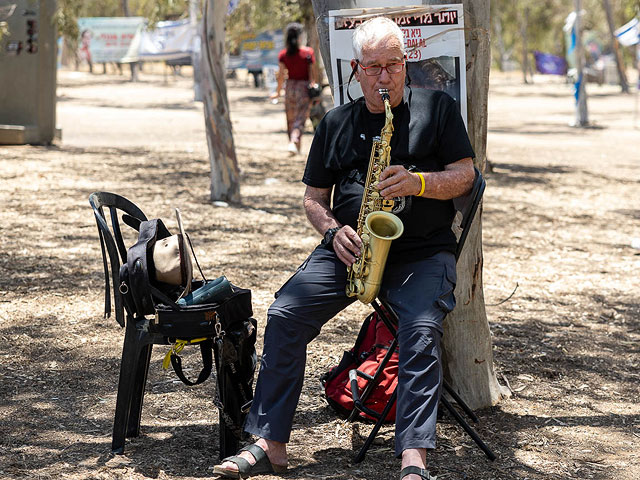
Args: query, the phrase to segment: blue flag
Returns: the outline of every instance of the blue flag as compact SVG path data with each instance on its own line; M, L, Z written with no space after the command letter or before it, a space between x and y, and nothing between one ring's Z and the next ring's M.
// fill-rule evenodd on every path
M536 68L539 73L555 75L566 75L567 71L567 63L564 58L554 55L538 51L534 51L534 56L536 64Z

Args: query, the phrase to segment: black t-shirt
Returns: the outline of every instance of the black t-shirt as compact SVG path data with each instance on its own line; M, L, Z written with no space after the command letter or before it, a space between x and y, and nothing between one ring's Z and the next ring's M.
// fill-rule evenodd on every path
M302 181L309 186L319 188L333 188L332 210L338 221L356 229L374 136L379 136L385 121L385 113L370 114L362 97L353 102L337 107L327 113L318 126L311 147ZM394 131L391 141L391 164L400 164L420 172L443 171L446 165L468 157L475 156L455 101L444 92L424 89L407 89L402 103L392 109ZM455 237L451 229L454 213L453 202L413 196L397 198L394 212L404 223L404 234L392 242L388 262L400 262L426 258L440 251L455 252Z

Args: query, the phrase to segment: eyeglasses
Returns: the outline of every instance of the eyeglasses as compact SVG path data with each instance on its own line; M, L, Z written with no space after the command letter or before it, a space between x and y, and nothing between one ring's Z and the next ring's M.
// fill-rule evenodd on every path
M359 62L359 60L355 60L362 69L367 76L377 76L381 74L384 68L389 74L395 74L399 73L403 70L405 62L404 59L402 62L394 63L384 66L374 65L366 67Z

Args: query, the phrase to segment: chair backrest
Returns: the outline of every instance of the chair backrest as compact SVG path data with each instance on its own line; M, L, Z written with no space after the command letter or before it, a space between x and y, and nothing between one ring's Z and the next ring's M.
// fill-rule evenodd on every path
M94 192L89 197L89 202L93 210L99 233L104 270L105 282L105 318L110 317L111 311L110 276L114 292L114 297L116 320L121 326L125 325L123 301L118 289L120 265L127 261L127 248L124 242L118 213L126 214L134 220L143 221L147 220L146 216L137 206L127 199L119 195L106 192ZM107 208L109 212L110 223L108 222L104 212Z
M467 194L453 200L455 209L459 213L455 216L459 221L458 227L459 234L455 256L456 260L459 258L470 229L477 210L485 189L486 183L479 170L474 167L475 177L472 188Z

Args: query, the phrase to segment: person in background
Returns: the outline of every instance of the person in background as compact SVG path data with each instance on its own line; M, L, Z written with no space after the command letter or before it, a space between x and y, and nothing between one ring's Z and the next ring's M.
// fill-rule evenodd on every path
M287 26L285 33L285 48L279 52L279 70L277 76L277 87L275 92L269 97L273 100L278 100L284 83L285 87L285 108L289 141L287 149L292 156L301 151L301 138L305 123L309 115L310 104L309 87L315 85L312 66L315 61L313 48L300 45L303 31L301 23L292 23ZM287 76L285 84L285 74Z

